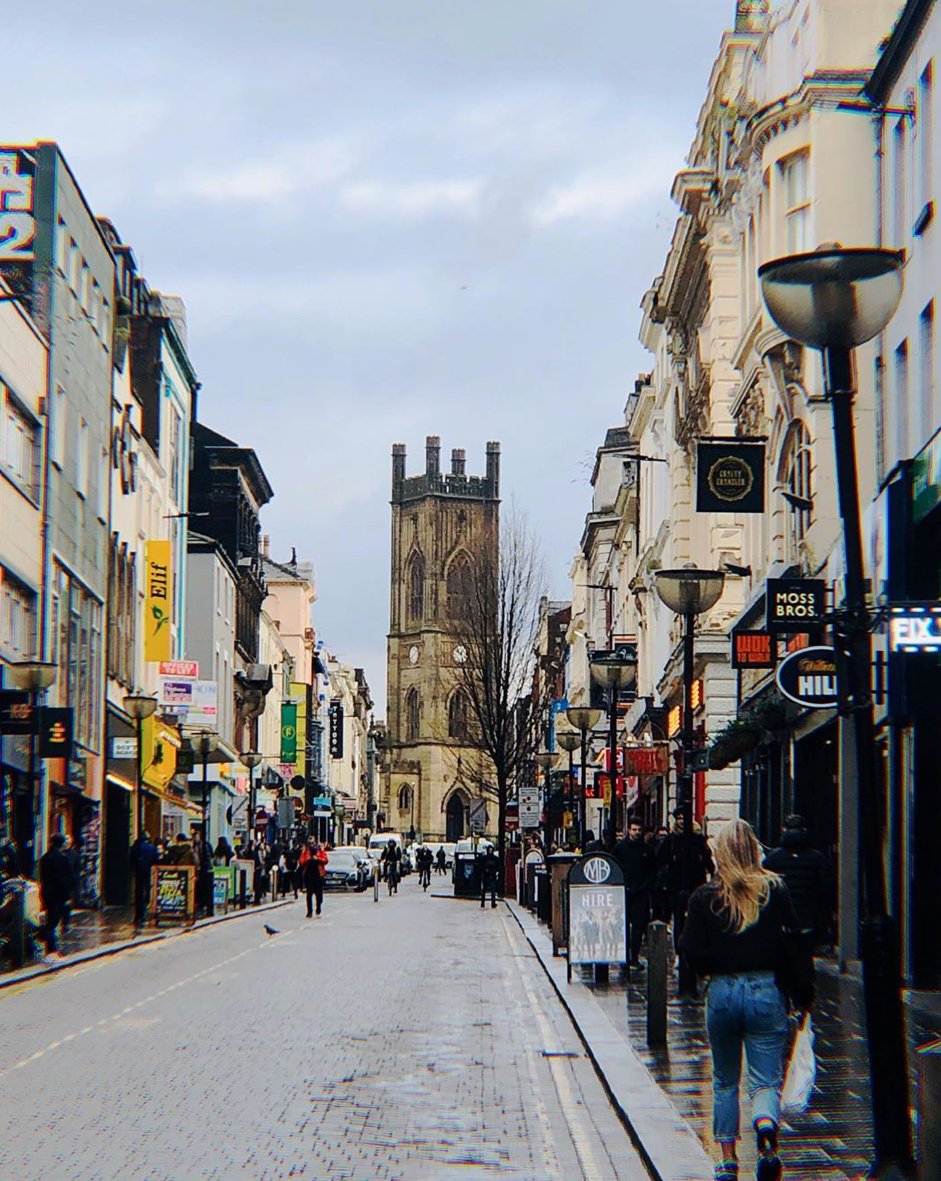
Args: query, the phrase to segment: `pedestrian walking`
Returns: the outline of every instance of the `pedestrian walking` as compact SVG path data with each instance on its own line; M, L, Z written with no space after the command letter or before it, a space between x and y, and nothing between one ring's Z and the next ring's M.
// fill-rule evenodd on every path
M803 817L796 813L785 818L780 847L771 852L765 859L765 868L779 875L787 884L800 927L814 932L815 942L823 942L828 936L831 923L831 891L829 866L825 856L811 845Z
M661 826L656 830L652 844L654 859L654 878L651 893L651 905L652 919L669 923L671 910L669 892L667 881L667 868L664 856L665 845L669 837L669 829L665 826Z
M674 812L674 827L661 847L661 863L672 916L674 946L679 950L678 977L678 996L697 996L696 977L680 948L689 900L694 890L707 881L715 868L706 838L695 824L690 838L687 843L683 811L678 807Z
M213 854L213 864L216 866L223 866L228 867L235 854L228 841L225 836L220 836Z
M145 829L131 846L130 858L135 882L139 884L142 893L141 914L145 920L149 909L151 890L152 869L157 862L158 856L156 846L151 842L149 834Z
M441 875L446 873L447 856L444 847L440 846L436 855L436 872Z
M165 856L165 863L169 864L196 867L197 863L196 852L184 833L180 832L176 836L175 841L167 850Z
M55 833L51 838L49 850L39 859L40 900L46 917L41 934L46 947L46 957L52 959L61 958L58 953L56 931L74 887L73 873L64 851L66 837L61 833Z
M311 838L300 856L299 863L306 895L307 911L307 918L313 917L313 902L316 898L316 915L320 915L322 911L325 873L329 858L327 853L316 839Z
M743 1045L747 1061L758 1154L757 1181L778 1181L783 1170L777 1150L788 1005L778 981L788 954L788 937L797 920L787 887L779 876L762 867L762 848L749 825L739 818L722 827L715 844L716 876L712 883L698 887L692 894L679 947L698 974L709 978L706 1007L706 1024L712 1053L714 1106L713 1133L724 1157L715 1170L716 1181L738 1181L737 1145L740 1132L739 1093ZM796 1002L808 1007L813 997L803 995Z
M480 881L480 907L484 909L486 896L489 891L491 898L491 908L497 908L497 894L500 872L500 862L493 845L488 845L483 853L478 856L478 861Z
M614 847L614 856L621 866L627 891L627 902L629 926L629 950L631 966L640 967L639 951L650 919L650 892L655 868L653 852L644 838L643 825L639 818L632 817L628 819L627 836Z

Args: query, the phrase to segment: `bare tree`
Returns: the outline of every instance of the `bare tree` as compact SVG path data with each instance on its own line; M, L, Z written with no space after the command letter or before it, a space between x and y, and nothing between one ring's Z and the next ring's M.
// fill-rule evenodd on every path
M456 613L455 640L464 651L464 661L458 665L457 683L467 700L467 744L481 753L482 772L492 771L498 806L498 844L502 865L505 856L507 804L511 791L531 762L535 722L544 712L542 678L534 678L535 651L546 578L544 560L533 534L519 510L512 508L500 529L499 546L483 546L464 570L460 592L460 610Z

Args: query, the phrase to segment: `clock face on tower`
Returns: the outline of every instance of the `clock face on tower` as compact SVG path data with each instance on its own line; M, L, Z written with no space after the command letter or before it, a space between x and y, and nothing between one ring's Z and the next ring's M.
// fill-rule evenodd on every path
M418 663L419 655L419 649L416 645L412 645L409 650L408 655L409 661L412 665L416 665Z
M457 645L453 651L453 658L457 664L464 664L467 660L467 651L465 645Z

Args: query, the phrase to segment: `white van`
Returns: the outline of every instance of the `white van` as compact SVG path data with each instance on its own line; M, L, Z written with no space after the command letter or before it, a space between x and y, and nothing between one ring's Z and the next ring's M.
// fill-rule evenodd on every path
M390 842L396 842L400 850L404 850L405 846L405 842L404 838L401 834L393 832L384 832L370 837L368 847L371 856L380 856ZM376 851L375 855L372 850Z

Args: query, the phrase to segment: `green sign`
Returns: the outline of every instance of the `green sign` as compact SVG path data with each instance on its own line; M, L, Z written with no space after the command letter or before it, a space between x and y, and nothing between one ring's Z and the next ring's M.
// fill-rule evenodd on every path
M297 705L293 703L283 703L281 709L281 748L280 757L282 763L291 764L295 763L297 758Z
M923 520L941 500L941 434L938 434L913 460L913 520L916 524Z

